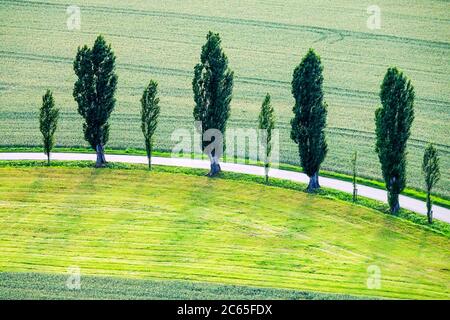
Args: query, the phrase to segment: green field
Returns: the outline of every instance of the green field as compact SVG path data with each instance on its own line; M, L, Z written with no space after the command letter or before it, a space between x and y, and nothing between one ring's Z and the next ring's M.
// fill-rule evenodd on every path
M54 0L45 2L2 0L0 6L0 146L32 146L40 143L37 120L37 111L45 88L51 88L58 104L62 109L62 117L56 143L61 146L84 146L80 118L71 94L74 80L72 62L79 44L91 44L99 33L103 33L116 52L119 78L116 109L113 114L109 148L143 147L139 121L140 96L150 77L159 81L161 92L161 121L156 139L158 150L171 150L175 142L169 139L174 128L191 128L193 106L191 84L193 69L199 58L200 49L208 29L220 32L231 67L235 72L235 86L230 125L234 127L256 127L257 114L265 92L271 93L281 132L281 160L286 163L298 163L296 147L289 137L289 123L293 101L290 91L291 73L309 47L314 47L321 56L324 64L325 96L329 105L328 128L329 153L322 169L340 172L350 172L349 160L353 150L359 150L359 173L370 178L380 178L380 168L374 149L374 111L378 103L379 86L387 68L394 65L405 71L416 88L416 117L409 146L408 185L423 190L420 166L425 141L435 141L440 152L442 179L435 189L441 196L450 197L450 133L449 129L450 75L450 1L378 1L382 16L381 30L369 30L366 25L368 3L354 0L322 1L230 1L209 4L201 0L187 1L130 1L94 0L84 1L81 7L81 31L68 31L66 25L66 2Z
M0 296L19 295L28 289L9 272L47 273L51 277L61 277L71 265L80 267L83 276L107 276L122 279L187 281L186 286L192 281L207 284L244 286L325 293L394 298L432 298L449 299L450 274L448 267L450 252L449 237L414 223L367 208L279 187L266 186L249 181L209 178L196 175L156 171L57 167L1 167L0 175L0 269L4 283L0 285ZM367 288L368 269L372 265L381 270L381 289ZM28 294L35 297L43 295L35 286L41 277L24 275L30 286ZM41 285L51 297L55 295L56 279ZM104 288L106 297L117 288L116 296L120 296L121 285ZM173 291L169 291L167 298L173 297ZM158 296L150 291L149 298ZM266 291L268 298L275 293ZM138 287L134 294L142 293Z
M131 279L114 277L82 276L80 290L69 289L66 285L68 275L59 274L21 273L0 272L0 299L125 299L156 299L161 300L208 299L223 300L230 299L237 300L269 299L300 300L356 299L360 297L346 295L328 294L292 290L225 285L184 281Z

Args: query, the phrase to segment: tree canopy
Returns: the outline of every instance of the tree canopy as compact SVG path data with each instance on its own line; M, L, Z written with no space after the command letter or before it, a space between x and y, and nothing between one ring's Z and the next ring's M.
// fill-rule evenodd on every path
M225 137L226 124L230 114L230 103L232 98L233 82L233 73L228 67L228 59L221 46L221 40L219 34L210 31L207 35L205 44L203 45L200 57L200 62L194 67L194 77L192 83L195 104L193 112L194 119L201 122L202 126L202 136L208 129L215 129L221 132L223 142ZM209 155L211 162L211 168L210 175L216 175L220 170L218 159L223 151L223 145L221 150L213 150ZM209 145L209 142L202 139L202 151Z
M78 105L78 112L84 118L83 129L85 139L97 153L97 166L101 166L106 162L104 156L104 145L108 142L110 125L108 121L111 113L114 109L116 101L114 97L117 83L117 76L115 72L115 56L110 45L107 45L105 40L102 36L98 36L92 48L90 48L86 45L78 49L76 57L73 66L77 79L74 85L73 96Z
M376 137L377 137L375 149L378 155L381 165L382 174L385 181L388 194L388 200L392 214L396 212L400 209L398 195L402 192L406 184L406 153L407 141L410 135L410 130L414 117L414 89L410 81L396 68L389 68L381 85L380 97L381 101L381 106L375 111Z

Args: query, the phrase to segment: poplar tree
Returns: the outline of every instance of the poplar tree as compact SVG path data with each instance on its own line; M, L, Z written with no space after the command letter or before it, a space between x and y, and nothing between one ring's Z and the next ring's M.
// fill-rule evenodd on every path
M157 96L157 87L158 85L156 81L151 80L148 85L145 89L143 93L141 100L141 127L144 137L149 169L151 170L151 160L153 145L153 136L156 130L158 122L158 118L160 111L159 103L159 99Z
M56 130L59 117L59 109L56 108L53 96L51 91L48 89L42 98L42 105L40 109L39 122L40 126L40 131L43 137L43 146L44 152L47 156L47 165L50 165L50 154L52 149L54 145L54 134Z
M274 110L271 104L271 98L268 92L262 104L259 116L259 127L261 134L262 132L260 139L263 139L262 144L263 149L264 147L264 158L265 178L267 183L269 178L268 174L271 163L270 160L272 148L272 130L274 129L275 121Z
M292 84L292 93L295 100L295 104L293 108L294 117L291 121L291 138L298 146L301 166L310 179L307 191L312 192L319 188L319 171L328 149L324 131L326 124L327 106L323 99L323 93L322 86L323 80L322 71L323 69L320 58L313 49L309 49L309 51L298 66L294 69Z
M378 154L382 172L388 194L388 201L391 213L396 213L400 210L399 199L399 194L404 190L406 183L406 151L407 141L410 135L410 130L414 117L414 89L410 81L396 68L389 68L381 85L380 97L381 101L381 106L375 111L376 137L376 145L375 149Z
M194 119L201 122L202 146L202 151L208 155L211 165L209 176L215 176L221 171L219 159L223 151L223 144L218 142L219 137L215 136L210 143L215 142L218 147L214 148L209 148L209 142L204 139L205 132L211 129L216 129L221 136L219 140L224 141L226 125L230 112L230 103L232 98L233 80L233 73L228 67L228 59L221 46L221 40L219 34L210 31L207 35L205 44L203 45L200 57L200 62L194 67L194 77L192 83L195 104L193 112Z
M117 76L115 73L115 56L110 45L108 45L102 36L98 36L92 48L87 46L79 47L77 53L73 66L77 79L74 85L73 96L78 105L78 112L84 118L83 129L85 139L96 152L97 156L96 167L101 167L105 165L104 147L108 141L110 125L108 121L116 101L114 97L117 83Z
M431 193L432 189L440 179L439 159L437 150L431 143L427 145L424 153L422 166L422 170L425 178L425 182L427 194L426 202L428 222L432 224L432 206Z

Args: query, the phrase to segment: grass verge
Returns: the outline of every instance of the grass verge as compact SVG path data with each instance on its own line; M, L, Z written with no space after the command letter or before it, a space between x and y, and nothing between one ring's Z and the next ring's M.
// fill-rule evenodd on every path
M15 146L0 146L0 152L42 152L42 147ZM146 156L145 150L132 148L124 149L110 149L105 150L106 153L124 155L135 155ZM385 185L383 181L373 179L359 176L356 183L384 190L385 189ZM352 176L348 174L344 173L321 170L320 175L322 176L350 182L352 181ZM426 201L426 194L423 190L407 187L402 193L402 194L419 200ZM84 147L57 147L53 152L84 153L92 153L91 149ZM439 194L433 194L432 199L434 204L450 209L450 198ZM261 162L248 159L235 158L233 159L224 160L235 163L248 164L260 166L264 166ZM278 168L284 170L298 172L303 172L301 167L290 164L283 163L278 165ZM168 151L159 151L157 150L153 152L153 156L160 157L172 157L173 155ZM194 155L186 155L180 154L179 157L192 158ZM195 155L198 159L202 158L202 155Z

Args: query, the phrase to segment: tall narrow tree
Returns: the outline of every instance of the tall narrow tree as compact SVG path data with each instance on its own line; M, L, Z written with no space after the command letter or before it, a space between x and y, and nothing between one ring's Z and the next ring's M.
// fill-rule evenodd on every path
M406 151L407 141L410 135L410 130L414 117L414 89L409 80L400 72L395 68L389 68L382 83L380 93L381 107L376 110L375 114L376 134L377 140L375 149L378 154L381 165L382 172L388 194L388 201L391 213L397 213L400 208L399 201L399 195L405 187L406 181Z
M324 131L326 124L327 106L323 99L323 93L322 86L323 80L322 71L323 69L320 58L311 48L294 71L292 83L292 93L295 100L295 104L293 108L294 117L291 121L291 139L298 144L300 160L301 166L310 179L307 191L312 192L319 188L319 169L327 153L327 145Z
M98 35L92 48L85 46L79 48L73 65L77 79L74 86L73 96L78 105L78 112L84 118L83 129L85 139L96 152L97 156L96 167L102 167L106 163L104 153L104 146L108 142L110 125L109 124L109 118L115 106L115 100L114 96L117 83L117 76L115 73L115 56L110 45L107 45L103 37Z
M226 125L230 112L230 103L232 98L233 80L233 73L228 67L228 59L221 47L221 40L219 34L210 31L207 35L205 44L203 45L200 57L200 63L195 66L194 71L194 77L192 82L195 104L193 112L194 119L201 122L201 129L202 137L207 130L212 129L218 130L222 136L222 142L224 140ZM211 163L211 169L208 175L212 176L216 175L221 171L219 159L223 150L207 148L209 141L202 140L202 148L203 152L207 153Z
M56 130L59 117L59 110L55 106L54 99L50 90L47 90L42 99L42 105L40 109L39 121L40 127L40 131L43 137L43 144L44 152L47 156L47 165L50 165L50 154L52 149L54 145L54 134Z
M264 148L264 158L265 178L267 183L269 178L268 174L271 163L270 158L271 158L272 144L272 131L274 128L275 121L274 110L271 104L271 98L269 93L267 93L262 105L259 116L259 128L262 136L259 138L264 140L260 142L260 146Z
M160 112L159 102L159 98L157 96L157 87L158 85L156 81L151 80L147 87L145 89L143 95L141 99L141 127L144 137L149 169L151 170L151 160L153 145L153 136L156 130L157 125L158 121L158 117Z
M423 173L425 178L425 182L427 194L426 202L428 222L432 224L432 206L431 193L432 189L440 179L439 159L437 151L433 144L428 144L425 150L423 159L422 168Z

